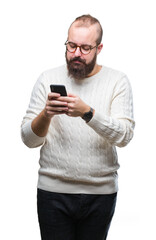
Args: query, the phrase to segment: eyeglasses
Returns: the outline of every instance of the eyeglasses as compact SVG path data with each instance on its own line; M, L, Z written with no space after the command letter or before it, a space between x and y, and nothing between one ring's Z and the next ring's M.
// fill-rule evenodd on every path
M78 46L82 54L86 55L90 53L92 49L97 48L97 45L93 47L90 45L84 44L80 46L79 46L76 44L72 42L68 42L68 39L65 43L67 51L71 53L73 53L77 50Z

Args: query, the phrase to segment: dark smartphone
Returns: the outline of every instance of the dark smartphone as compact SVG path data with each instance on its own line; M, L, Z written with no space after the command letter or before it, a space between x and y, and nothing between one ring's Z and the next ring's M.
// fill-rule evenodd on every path
M67 94L66 89L64 85L60 85L52 84L50 86L51 92L60 93L62 97L63 96L67 96Z

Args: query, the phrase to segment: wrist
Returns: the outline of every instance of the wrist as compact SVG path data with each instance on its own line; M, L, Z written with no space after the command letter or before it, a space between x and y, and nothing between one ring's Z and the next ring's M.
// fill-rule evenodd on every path
M86 121L87 124L90 120L91 120L94 115L95 111L93 108L89 107L89 110L84 113L82 117L82 119Z
M90 107L91 106L87 105L82 109L80 117L82 118L85 113L90 111Z
M43 111L41 113L42 118L46 120L52 120L50 119L54 116L47 114L47 113L46 109L43 109Z

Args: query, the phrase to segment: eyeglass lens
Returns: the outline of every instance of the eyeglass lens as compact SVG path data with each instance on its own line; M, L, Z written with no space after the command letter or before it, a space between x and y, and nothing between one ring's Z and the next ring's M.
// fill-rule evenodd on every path
M91 49L92 48L88 45L85 45L77 46L75 43L69 42L65 45L67 46L67 50L72 53L76 51L77 47L79 47L81 52L81 53L86 54L90 53Z

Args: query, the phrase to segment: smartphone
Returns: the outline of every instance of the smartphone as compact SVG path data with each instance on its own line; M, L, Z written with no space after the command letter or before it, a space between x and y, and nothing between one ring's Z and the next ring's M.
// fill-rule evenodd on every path
M61 96L67 96L67 92L65 87L66 86L62 85L51 84L50 86L51 92L59 93Z

